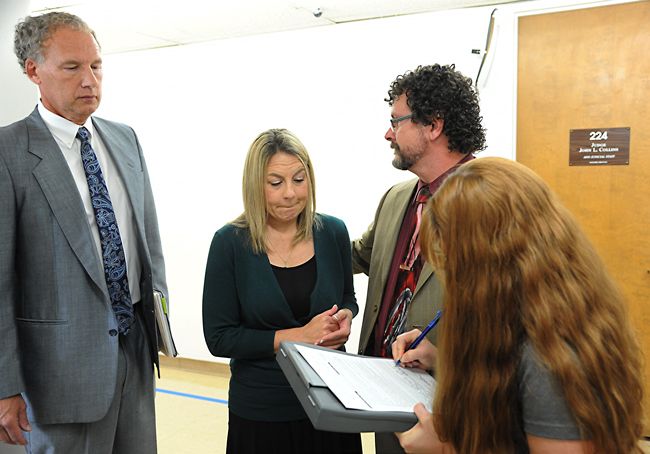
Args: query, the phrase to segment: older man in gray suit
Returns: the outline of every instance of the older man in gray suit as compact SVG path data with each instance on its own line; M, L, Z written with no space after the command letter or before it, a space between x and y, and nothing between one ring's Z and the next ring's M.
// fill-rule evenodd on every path
M27 18L16 26L15 51L24 72L39 88L41 101L30 116L0 130L0 346L0 440L14 444L26 444L29 453L156 453L153 363L158 364L158 348L152 296L154 288L166 294L164 267L154 203L143 154L134 131L128 126L92 117L101 100L102 63L99 45L93 32L80 18L66 13L53 13Z

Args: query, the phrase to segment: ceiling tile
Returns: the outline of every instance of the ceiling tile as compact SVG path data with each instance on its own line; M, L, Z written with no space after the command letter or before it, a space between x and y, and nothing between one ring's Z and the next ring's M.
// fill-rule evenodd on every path
M104 54L176 45L279 31L320 26L344 22L454 8L512 2L518 0L412 0L397 2L393 0L241 0L232 2L200 0L95 0L32 0L31 5L34 13L50 10L60 10L79 15L97 32ZM319 7L322 13L318 18L313 13Z

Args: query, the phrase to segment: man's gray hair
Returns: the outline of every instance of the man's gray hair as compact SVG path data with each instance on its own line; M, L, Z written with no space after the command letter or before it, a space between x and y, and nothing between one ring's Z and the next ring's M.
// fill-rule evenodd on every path
M43 61L43 43L48 40L56 30L62 27L69 28L80 31L88 32L92 35L99 46L97 39L94 32L82 19L75 15L63 12L51 12L42 15L34 16L28 16L22 21L17 24L15 28L14 47L14 52L23 71L25 74L25 63L28 58L40 63Z

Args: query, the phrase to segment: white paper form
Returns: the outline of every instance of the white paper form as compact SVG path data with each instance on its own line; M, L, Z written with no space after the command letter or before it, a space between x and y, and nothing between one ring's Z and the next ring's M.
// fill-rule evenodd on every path
M431 413L435 380L423 370L403 368L395 365L394 361L390 359L341 354L337 352L296 345L298 351L346 408L374 411L395 411L412 412L415 404L421 401Z

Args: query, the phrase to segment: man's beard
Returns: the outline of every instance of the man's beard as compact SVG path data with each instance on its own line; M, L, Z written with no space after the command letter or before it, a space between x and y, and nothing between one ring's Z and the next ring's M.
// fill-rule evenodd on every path
M421 156L421 152L417 151L411 153L407 156L402 150L396 142L391 142L391 147L395 152L392 164L396 169L403 170L408 170L419 160Z

